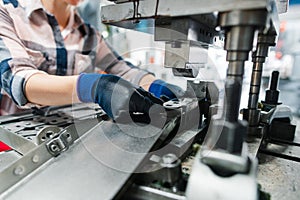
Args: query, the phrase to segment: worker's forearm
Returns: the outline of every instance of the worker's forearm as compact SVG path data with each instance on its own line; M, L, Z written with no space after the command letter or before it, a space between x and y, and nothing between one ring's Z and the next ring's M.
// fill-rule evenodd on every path
M36 74L31 76L27 82L25 88L25 93L27 98L29 102L41 105L62 105L74 103L78 103L79 101L77 95L76 88L76 84L78 76L57 76L45 74Z
M80 102L77 94L76 87L78 76L59 76L44 74L36 74L31 76L27 82L25 88L25 93L27 98L29 102L41 105L62 105ZM150 85L156 78L152 75L145 75L141 80L139 84L142 87L146 90L148 90Z
M140 80L139 85L140 86L145 90L148 91L151 84L155 79L155 77L153 75L149 74L147 75L146 75Z

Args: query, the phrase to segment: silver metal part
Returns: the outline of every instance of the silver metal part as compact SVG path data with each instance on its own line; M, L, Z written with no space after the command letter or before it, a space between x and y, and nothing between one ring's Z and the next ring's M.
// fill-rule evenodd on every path
M68 150L69 146L75 141L74 139L76 138L72 138L71 133L70 133L66 130L65 130L62 132L57 136L52 139L46 143L46 146L50 154L54 155L52 156L57 156L64 151Z
M165 62L164 66L167 68L175 68L176 70L177 71L173 71L174 75L182 75L183 70L189 71L191 73L189 74L183 74L187 77L193 77L193 78L197 76L199 72L199 69L205 66L203 65L207 63L207 50L202 47L201 46L201 45L191 41L175 41L171 42L166 42L165 47Z
M61 130L62 129L56 126L48 126L43 128L42 128L39 132L36 137L37 137L37 144L40 144L48 140L57 136Z
M37 146L29 152L28 152L22 157L14 162L2 171L0 173L0 180L7 180L0 184L0 197L1 199L1 194L5 193L8 189L12 187L27 176L31 174L39 168L49 160L59 154L54 154L49 149L45 143L40 144L42 145ZM68 141L70 144L75 141L78 137L82 135L91 128L98 122L96 121L90 121L88 122L84 122L80 123L81 126L76 127L73 125L69 126L66 130L70 132L72 136L72 139Z
M181 162L179 158L174 154L172 153L168 153L170 154L163 155L160 161L160 165L162 168L160 171L161 180L165 183L167 183L173 186L180 180L182 174L181 167Z
M9 165L22 157L22 155L21 155L15 151L8 151L6 152L1 152L0 155L0 171L1 171L8 167Z
M288 118L291 122L293 119L293 117L291 109L287 106L283 105L279 105L275 107L268 112L263 111L261 117L261 122L265 123L266 124L271 124L274 119L283 118Z
M0 179L6 181L1 182L0 187L0 199L2 195L5 192L11 187L13 186L28 175L30 174L36 169L42 165L51 158L52 158L52 156L44 145L36 147L34 150L31 151L21 158L17 160L10 165L8 167L1 171L0 175Z
M257 41L256 50L252 53L252 57L253 67L250 85L249 97L248 104L248 108L243 110L243 119L247 120L248 122L248 136L252 136L257 135L261 132L257 129L259 129L260 115L260 110L258 107L259 96L261 84L261 79L262 75L263 65L268 54L269 47L275 45L276 38L276 34L277 33L272 30L271 30L266 34L260 33L259 32Z
M29 152L35 148L36 146L34 143L25 138L7 130L0 127L0 141L4 142L5 143L12 148L13 148L17 151L22 154L25 154Z
M195 78L198 74L200 68L204 66L207 62L208 53L207 52L208 45L215 45L223 43L219 41L223 39L220 33L215 30L217 19L214 14L205 14L192 17L182 17L178 18L164 17L155 19L154 30L155 41L165 41L165 67L169 68L173 68L173 75L178 76L190 77Z

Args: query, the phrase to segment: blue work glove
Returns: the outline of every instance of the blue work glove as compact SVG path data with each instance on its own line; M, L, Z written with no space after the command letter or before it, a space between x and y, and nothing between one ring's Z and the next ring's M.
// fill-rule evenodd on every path
M149 88L149 92L151 93L158 98L161 98L165 100L173 100L183 96L185 93L180 87L172 84L170 84L162 80L158 80L160 79L153 81Z
M121 112L132 113L139 112L137 113L149 114L150 109L154 104L158 104L162 105L163 102L148 92L147 92L140 87L135 86L129 82L117 76L105 74L81 74L78 79L77 84L77 90L78 96L80 101L85 102L91 102L98 103L100 106L107 114L110 118L114 119L118 118Z

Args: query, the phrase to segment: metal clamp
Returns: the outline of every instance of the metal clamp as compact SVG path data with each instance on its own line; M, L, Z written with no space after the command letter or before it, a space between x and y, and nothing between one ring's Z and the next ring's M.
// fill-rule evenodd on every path
M47 149L50 154L54 156L58 156L61 152L66 151L73 142L71 134L68 131L64 130L63 132L51 140L46 144Z

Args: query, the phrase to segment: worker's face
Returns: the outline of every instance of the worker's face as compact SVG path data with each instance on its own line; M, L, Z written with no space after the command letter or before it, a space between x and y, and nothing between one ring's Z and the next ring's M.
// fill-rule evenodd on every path
M76 6L80 3L84 1L85 0L64 0L66 3L71 5Z

